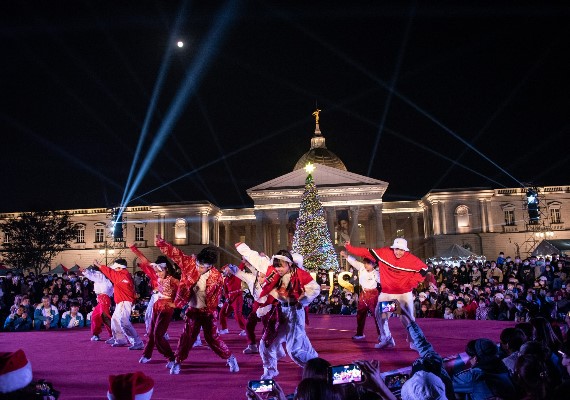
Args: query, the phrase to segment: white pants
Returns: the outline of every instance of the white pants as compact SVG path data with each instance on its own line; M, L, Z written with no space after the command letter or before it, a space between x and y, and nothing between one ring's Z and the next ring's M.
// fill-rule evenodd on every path
M378 305L376 309L376 317L380 330L380 341L388 340L392 337L389 329L388 320L391 314L383 313L381 311L381 301L390 301L395 299L399 301L401 307L406 309L411 316L414 321L415 319L414 315L413 296L411 291L406 293L400 294L391 294L382 292L378 298Z
M125 343L127 340L133 344L138 344L143 343L132 325L130 320L132 308L132 303L130 302L124 301L117 304L111 319L111 328L115 342Z
M303 308L298 310L294 307L282 307L283 314L286 316L287 322L278 327L277 335L268 348L262 339L259 348L264 368L269 368L277 371L278 351L283 342L285 342L287 351L292 360L301 367L304 367L308 360L318 357L317 353L313 348L306 334L305 327L305 312Z
M145 322L146 331L147 335L150 335L150 329L153 313L153 307L155 303L159 297L159 293L153 293L149 300L149 302L146 309L144 318Z

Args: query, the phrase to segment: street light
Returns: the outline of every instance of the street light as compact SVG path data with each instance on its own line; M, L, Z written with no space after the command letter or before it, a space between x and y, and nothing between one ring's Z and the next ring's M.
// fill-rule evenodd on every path
M108 266L108 259L109 255L114 256L115 252L115 249L111 247L110 249L108 246L108 244L106 240L104 249L100 249L99 252L100 255L105 256L105 263L104 265Z

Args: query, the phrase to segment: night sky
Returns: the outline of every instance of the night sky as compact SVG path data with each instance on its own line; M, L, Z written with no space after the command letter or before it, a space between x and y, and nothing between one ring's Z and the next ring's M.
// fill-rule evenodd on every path
M291 2L161 1L12 1L4 4L0 19L2 58L0 124L2 139L0 212L105 207L120 205L150 105L156 103L135 170L140 171L145 159L151 162L128 205L207 200L224 208L251 207L246 189L289 172L309 147L314 128L313 109L321 109L320 126L328 147L342 159L349 171L389 182L384 201L418 199L432 189L568 185L570 130L570 7L545 5L541 2L472 2L431 2L421 5L415 2L337 1ZM159 91L155 88L161 71L165 71ZM183 40L186 46L178 48L175 41Z

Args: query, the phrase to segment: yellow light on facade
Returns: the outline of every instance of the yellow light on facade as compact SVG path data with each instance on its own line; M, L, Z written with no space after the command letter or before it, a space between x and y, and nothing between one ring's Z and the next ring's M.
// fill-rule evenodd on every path
M307 173L310 174L315 170L315 168L314 164L310 163L308 163L304 168Z

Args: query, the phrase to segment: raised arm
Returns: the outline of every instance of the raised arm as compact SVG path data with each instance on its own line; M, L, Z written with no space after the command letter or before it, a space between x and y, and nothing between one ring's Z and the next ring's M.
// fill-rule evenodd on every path
M346 258L349 263L353 267L357 270L360 271L364 268L364 264L356 259L356 258L350 255L348 255L346 251L342 250L339 254L343 257Z
M151 282L151 286L154 288L158 285L158 276L153 268L150 264L150 262L144 255L134 244L129 246L129 247L134 254L139 258L140 262L139 266L144 273L150 278Z
M168 243L158 234L156 237L155 243L162 253L172 260L180 267L182 274L187 276L194 275L197 270L196 263L196 259L194 255L189 256L185 254L179 249Z
M345 245L345 249L346 247L347 251L357 256L370 258L371 254L368 248L360 247L355 247L350 244L350 242L346 242Z
M266 274L271 261L266 257L261 256L259 253L251 249L250 249L248 245L244 243L239 242L235 244L235 246L237 251L251 264L253 268L262 273Z

